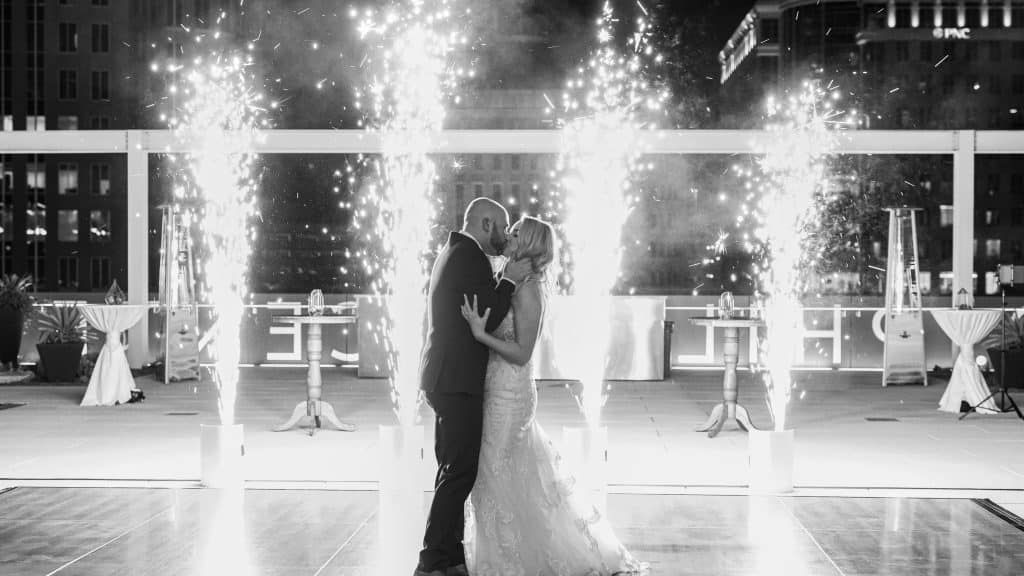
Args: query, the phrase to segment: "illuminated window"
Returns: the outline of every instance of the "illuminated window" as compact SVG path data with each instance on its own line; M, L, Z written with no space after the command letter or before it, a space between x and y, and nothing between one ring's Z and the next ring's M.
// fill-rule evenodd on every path
M109 242L111 238L110 223L110 214L109 210L92 210L90 213L90 241L101 243Z
M91 194L105 196L110 194L110 166L107 164L93 164L91 167Z
M940 205L940 227L949 227L953 225L953 205Z
M63 163L59 165L58 180L58 195L76 195L78 192L78 165L73 163Z
M63 242L77 242L79 238L78 229L78 210L58 210L58 241Z

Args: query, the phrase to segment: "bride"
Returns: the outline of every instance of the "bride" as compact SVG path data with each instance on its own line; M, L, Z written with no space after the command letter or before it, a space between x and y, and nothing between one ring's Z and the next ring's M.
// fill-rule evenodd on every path
M525 216L510 229L510 240L504 252L511 260L528 259L532 264L532 273L516 288L511 309L492 336L484 329L491 310L477 311L477 303L464 297L462 312L476 339L491 349L485 380L483 433L477 476L467 508L466 553L468 571L475 576L515 576L519 575L586 576L639 573L643 568L616 538L607 519L588 501L586 494L575 489L575 479L562 468L561 458L535 418L538 397L532 374L532 357L544 317L546 272L554 257L554 233L548 222Z

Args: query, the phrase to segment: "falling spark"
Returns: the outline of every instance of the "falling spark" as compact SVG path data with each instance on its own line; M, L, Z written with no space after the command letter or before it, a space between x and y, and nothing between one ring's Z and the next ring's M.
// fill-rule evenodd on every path
M216 318L213 352L215 357L215 378L219 393L219 409L222 425L233 424L240 352L239 331L248 290L247 281L252 232L249 224L255 212L255 194L259 180L253 169L256 157L252 149L258 137L256 130L267 126L262 105L263 95L253 89L252 59L250 55L218 53L192 60L190 69L183 69L181 86L185 100L178 116L168 121L176 137L187 149L188 173L181 176L186 180L178 189L181 194L194 194L202 203L200 220L208 256L203 269L204 296L213 307Z
M941 65L949 58L949 54L945 54L940 60L933 65L933 68L937 68Z
M433 160L427 155L432 137L443 128L445 100L453 95L460 79L472 72L456 65L458 52L467 46L457 15L450 0L421 1L411 0L404 11L378 14L368 9L357 27L362 40L382 48L377 53L363 57L372 79L365 93L371 99L370 106L359 106L367 111L366 127L383 135L384 158L374 166L379 182L369 184L364 201L372 206L374 238L379 245L379 261L364 261L364 266L381 274L373 285L376 294L387 297L386 319L379 327L379 336L385 342L390 370L391 400L400 426L414 426L418 416L419 381L417 377L423 340L422 323L426 310L425 288L427 281L432 226L436 211L433 193L437 173Z
M561 229L568 253L565 264L571 271L571 293L583 332L588 334L588 346L575 347L579 354L574 363L579 371L582 384L582 401L577 399L589 425L598 426L601 407L608 398L603 383L610 330L607 314L610 304L610 294L620 275L622 227L636 199L630 195L630 180L645 166L638 162L643 152L638 136L648 120L662 109L668 95L652 88L640 75L646 64L649 28L644 18L638 19L636 34L632 35L633 51L626 57L612 44L614 20L610 3L605 3L597 34L599 45L563 96L564 115L571 119L563 125L562 139L563 152L559 160L563 206L557 211L564 215Z
M807 249L807 242L817 209L826 200L827 181L826 160L835 147L834 130L839 123L830 121L833 100L815 84L807 82L800 93L780 102L769 100L768 108L770 144L758 162L762 176L755 178L751 202L756 205L755 216L758 223L754 233L763 250L763 261L756 271L761 289L765 294L764 315L767 332L761 343L762 356L766 366L765 383L776 430L784 430L792 388L791 369L793 360L802 344L803 314L800 299L806 288L806 271L811 257Z

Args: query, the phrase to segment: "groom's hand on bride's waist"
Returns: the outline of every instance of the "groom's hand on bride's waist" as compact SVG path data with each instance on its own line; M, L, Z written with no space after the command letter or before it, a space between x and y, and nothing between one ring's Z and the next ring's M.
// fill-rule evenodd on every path
M532 266L530 260L526 259L521 259L507 263L502 274L502 278L510 281L514 284L518 284L522 282L532 270Z

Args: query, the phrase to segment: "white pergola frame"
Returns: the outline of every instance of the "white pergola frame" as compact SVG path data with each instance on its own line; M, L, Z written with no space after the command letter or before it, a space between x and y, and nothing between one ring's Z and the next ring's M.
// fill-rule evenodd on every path
M127 154L128 270L128 299L130 304L145 305L149 299L148 243L147 234L149 224L148 155L185 152L187 148L168 130L132 130L128 131L80 131L0 132L0 154ZM890 131L844 131L838 142L836 154L953 155L953 296L963 287L971 293L973 269L975 154L1024 154L1024 131L928 131L912 130ZM561 150L561 133L556 130L453 130L438 132L432 140L429 152L438 154L479 153L558 154ZM642 147L647 154L756 154L771 144L772 134L757 130L660 130L644 132ZM311 154L382 153L381 135L361 130L269 130L262 132L255 149L257 153L292 154ZM148 348L148 318L144 317L129 333L129 360L137 368L145 361Z

